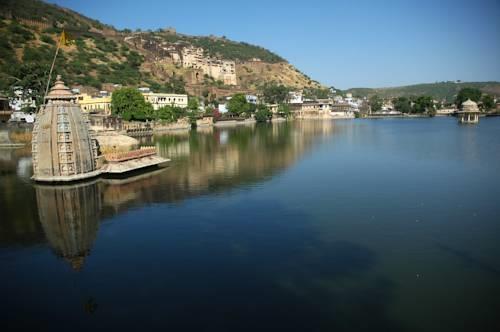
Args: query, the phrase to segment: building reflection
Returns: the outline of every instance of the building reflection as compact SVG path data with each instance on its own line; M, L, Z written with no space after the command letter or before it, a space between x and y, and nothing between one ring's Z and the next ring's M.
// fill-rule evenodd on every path
M74 270L79 271L82 269L85 259L89 255L94 242L97 236L101 207L101 195L97 183L88 184L71 186L47 186L37 185L35 186L39 217L43 229L46 237L51 247L57 255L63 258L68 262Z

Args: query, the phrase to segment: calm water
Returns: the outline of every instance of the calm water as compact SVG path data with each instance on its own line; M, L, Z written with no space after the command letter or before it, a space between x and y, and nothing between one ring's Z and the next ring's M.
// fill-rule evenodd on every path
M454 118L335 121L310 121L171 134L153 138L161 154L174 160L169 168L124 181L106 180L70 187L37 186L30 182L31 162L29 150L0 150L0 285L2 326L12 329L32 328L36 330L65 331L107 329L191 331L499 331L500 325L500 118L482 119L478 126L459 126Z

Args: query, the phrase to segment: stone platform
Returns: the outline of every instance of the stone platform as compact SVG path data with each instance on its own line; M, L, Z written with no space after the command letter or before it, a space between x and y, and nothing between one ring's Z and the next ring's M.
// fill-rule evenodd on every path
M126 152L113 153L105 154L103 157L106 162L101 167L94 171L81 174L77 174L66 176L49 176L45 177L40 175L32 178L38 182L64 183L81 181L106 175L117 176L125 176L130 173L136 173L151 168L158 168L165 167L171 160L156 155L156 149L153 147L144 147L140 149Z
M101 170L103 174L113 174L117 175L135 171L142 169L151 167L156 166L161 167L166 166L171 159L165 159L161 157L154 155L118 162L114 162L108 163L103 166Z

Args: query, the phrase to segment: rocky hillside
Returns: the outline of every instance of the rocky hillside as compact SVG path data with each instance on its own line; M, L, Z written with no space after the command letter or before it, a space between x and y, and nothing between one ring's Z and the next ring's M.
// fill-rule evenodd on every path
M174 29L160 29L156 31L134 32L127 29L121 31L95 20L86 17L71 10L37 0L0 0L0 32L3 37L0 41L0 90L7 90L18 82L25 83L27 76L31 77L32 88L39 88L50 66L59 35L63 29L73 38L72 43L62 47L59 53L55 74L61 74L69 85L101 90L108 83L135 86L149 86L158 91L181 92L186 90L193 94L218 97L240 91L256 91L260 85L271 81L296 88L319 87L319 84L300 72L281 57L261 47L213 36L190 36L176 33Z
M500 97L500 82L443 82L413 85L397 87L381 88L355 88L344 91L345 92L351 93L356 96L368 96L377 95L383 98L407 97L424 95L431 96L438 100L445 100L452 102L460 90L467 87L480 89L482 92L490 94L490 95Z

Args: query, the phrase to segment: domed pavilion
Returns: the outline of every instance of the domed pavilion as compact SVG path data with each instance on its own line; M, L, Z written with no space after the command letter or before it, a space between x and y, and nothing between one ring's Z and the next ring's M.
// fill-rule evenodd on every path
M480 112L477 103L469 99L467 101L463 102L461 106L461 110L458 112L459 120L460 123L474 124L479 122L479 116Z
M54 85L45 99L46 103L37 115L33 130L32 145L33 170L34 172L33 179L37 181L62 182L80 180L96 176L101 173L97 166L98 149L96 141L89 129L88 123L76 101L76 97L58 76Z

